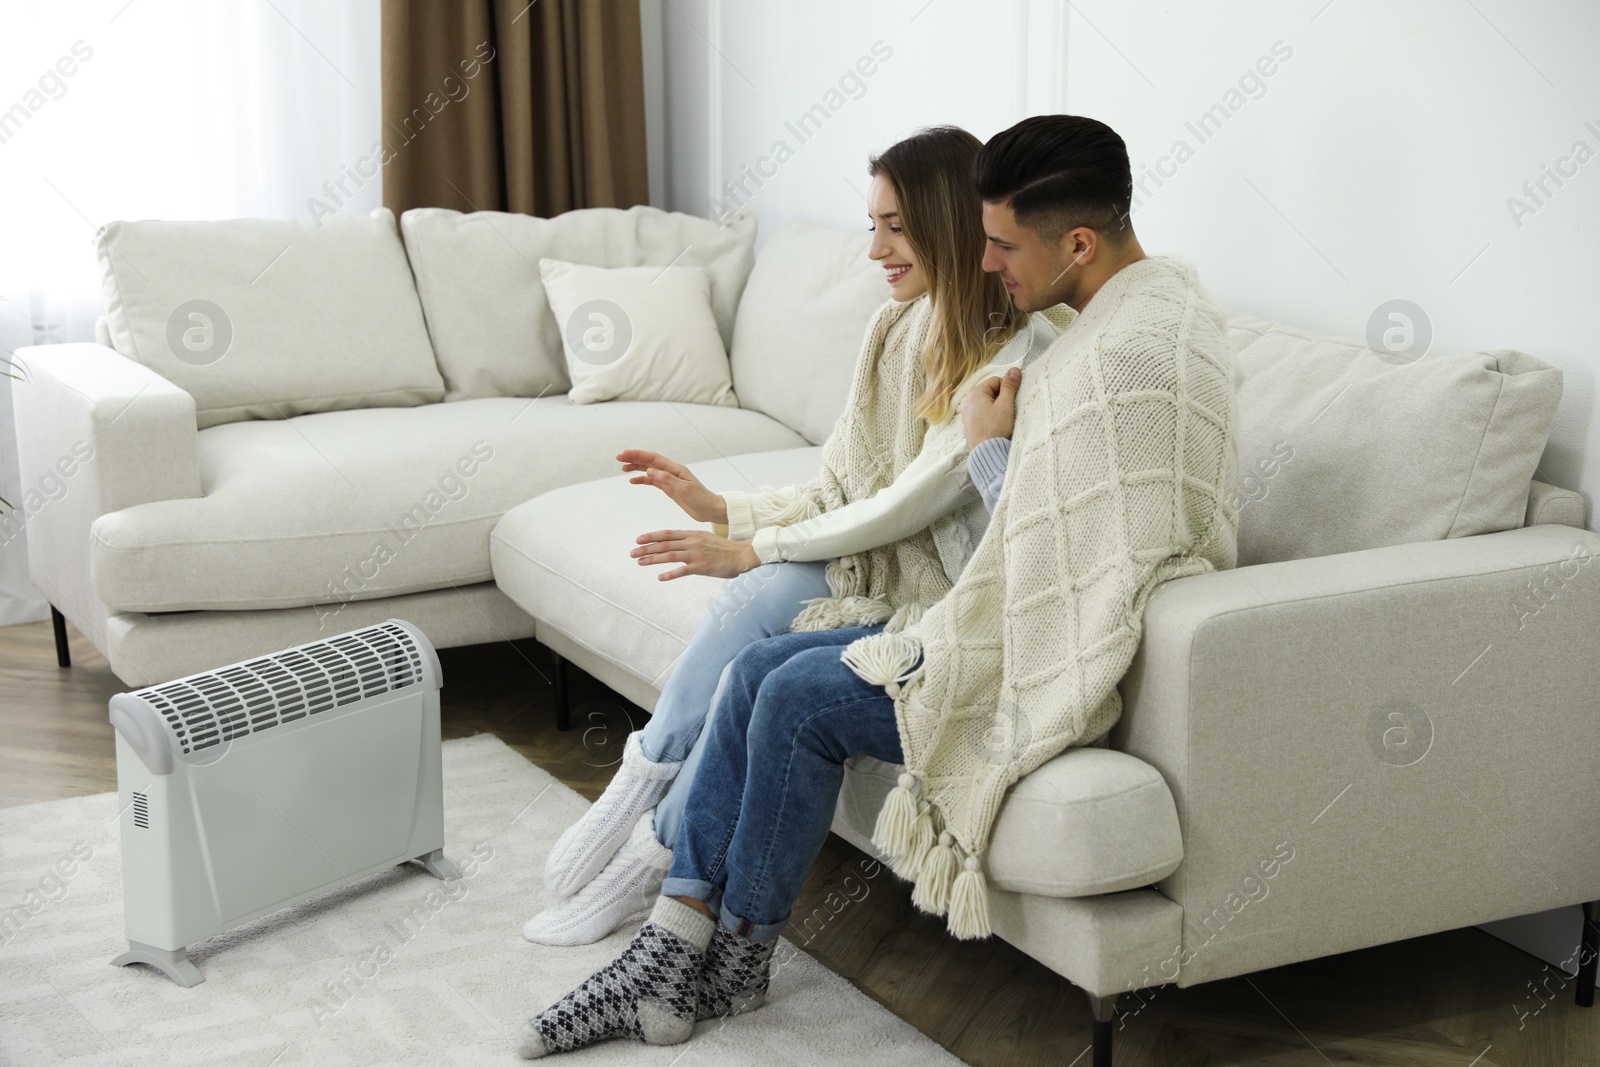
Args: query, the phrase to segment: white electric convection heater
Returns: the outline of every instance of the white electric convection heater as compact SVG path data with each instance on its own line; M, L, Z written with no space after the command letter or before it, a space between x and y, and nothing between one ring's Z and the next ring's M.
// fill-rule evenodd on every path
M129 947L112 964L148 963L185 988L205 980L185 952L190 944L411 859L442 880L461 877L443 851L438 658L426 636L406 621L390 621L110 699L110 721L115 726L126 930Z

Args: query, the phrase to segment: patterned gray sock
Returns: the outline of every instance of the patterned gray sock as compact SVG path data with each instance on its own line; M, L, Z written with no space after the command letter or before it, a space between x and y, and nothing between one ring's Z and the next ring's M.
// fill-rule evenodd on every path
M699 986L699 1010L697 1018L701 1021L745 1013L756 1009L764 1002L770 979L771 961L779 939L753 941L727 930L718 923L707 951L707 961Z
M699 980L706 963L706 950L716 923L709 917L670 897L661 897L648 920L621 955L556 1004L523 1024L519 1037L519 1055L528 1060L554 1052L575 1050L605 1039L630 1036L658 1046L687 1041L696 1020Z

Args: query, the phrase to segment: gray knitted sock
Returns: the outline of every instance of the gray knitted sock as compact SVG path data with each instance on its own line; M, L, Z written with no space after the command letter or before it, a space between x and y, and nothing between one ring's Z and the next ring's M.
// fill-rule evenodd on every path
M716 923L709 917L670 897L659 898L649 919L619 957L586 980L563 999L522 1025L518 1050L524 1059L538 1058L557 1051L569 1051L607 1039L630 1036L654 1045L679 1044L691 1035L696 1018L699 977L705 965L707 947Z
M706 964L699 986L699 1011L697 1017L700 1021L745 1013L761 1006L769 986L771 962L778 940L753 941L727 930L718 923L707 951Z

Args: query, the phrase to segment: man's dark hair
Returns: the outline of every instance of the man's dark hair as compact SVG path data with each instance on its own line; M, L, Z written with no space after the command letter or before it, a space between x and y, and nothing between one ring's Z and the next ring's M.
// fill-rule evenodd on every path
M1047 115L1027 118L990 139L974 160L972 177L983 201L1008 202L1017 220L1051 244L1072 229L1083 225L1117 242L1132 233L1129 221L1132 193L1131 167L1124 140L1104 122L1082 116Z

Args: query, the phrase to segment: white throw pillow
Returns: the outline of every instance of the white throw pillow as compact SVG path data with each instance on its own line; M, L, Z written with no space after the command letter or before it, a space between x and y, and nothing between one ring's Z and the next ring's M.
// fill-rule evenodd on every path
M731 346L736 312L753 263L756 217L746 208L716 221L638 205L628 209L584 208L547 218L504 212L480 211L466 214L445 208L412 208L403 214L400 226L449 401L481 397L533 397L564 392L569 386L558 326L541 286L537 260L547 258L606 268L678 265L705 268L711 277L711 306L725 347Z
M541 257L539 264L546 295L561 333L569 378L569 402L580 404L616 399L684 402L738 407L733 391L727 354L710 305L710 279L706 269L690 266L597 268Z

